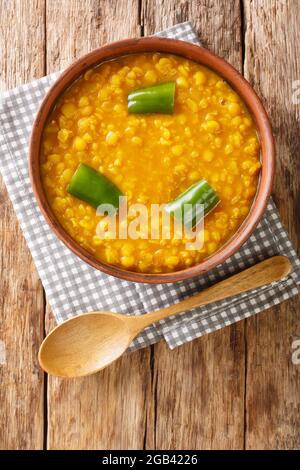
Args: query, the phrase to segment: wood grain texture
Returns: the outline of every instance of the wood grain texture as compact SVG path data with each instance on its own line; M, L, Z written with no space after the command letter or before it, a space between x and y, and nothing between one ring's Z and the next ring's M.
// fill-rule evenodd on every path
M149 404L149 412L146 445L147 449L197 449L228 448L239 449L244 447L244 364L245 360L244 341L244 323L239 323L185 345L174 351L170 351L165 344L154 345L153 358L153 399ZM173 0L168 2L157 0L153 1L142 0L142 20L144 27L144 34L148 35L181 21L191 20L204 45L222 56L239 69L242 67L241 24L240 6L238 1L189 1Z
M300 123L300 105L292 104L293 82L300 79L300 67L299 26L300 18L299 3L295 0L288 1L257 0L245 3L245 14L244 23L246 28L245 53L245 74L262 98L273 122L277 153L277 169L274 196L275 201L295 247L300 248L300 220L299 216L300 198L299 178L300 174L299 145ZM297 297L261 315L253 317L247 321L247 395L246 399L247 421L245 441L248 449L287 449L300 448L300 367L292 364L292 340L300 338L300 303Z
M150 359L149 350L134 352L123 358L110 368L95 376L73 381L59 380L49 376L48 387L48 449L124 449L143 448L146 425L147 404L151 399L149 392L151 373L149 363ZM109 41L140 35L138 12L138 2L133 0L95 1L83 2L79 0L67 1L50 0L47 5L47 73L63 68L76 57ZM48 308L47 322L48 330L55 324ZM63 31L62 36L57 35L57 31Z
M69 378L83 377L97 372L109 366L124 354L134 339L147 327L172 316L181 314L201 306L208 305L272 283L284 278L292 271L292 266L288 258L284 256L274 256L263 261L185 299L170 306L141 315L126 315L118 313L106 312L87 312L76 316L61 324L49 333L43 342L39 351L39 362L44 371L54 376Z
M89 377L78 379L61 380L57 378L49 377L48 435L48 449L142 449L145 436L147 413L147 403L151 401L150 388L150 373L149 354L148 350L142 350L123 357L108 369Z
M85 0L84 2L80 0L47 0L46 21L47 35L46 39L47 73L65 68L68 64L76 58L106 43L129 37L135 37L140 36L139 15L139 5L138 0L124 0L120 1L114 0ZM57 34L59 30L62 34Z
M293 340L300 338L299 299L294 299L265 313L216 332L171 351L162 343L123 358L110 369L89 378L71 381L48 378L48 449L104 448L108 449L135 448L160 449L265 448L300 448L299 400L300 368L291 362ZM298 28L300 16L298 0L240 0L112 0L0 0L0 39L0 87L9 88L55 70L63 68L76 57L108 41L145 34L150 34L181 21L191 20L203 44L242 70L262 97L272 117L277 144L277 172L274 198L294 244L299 248L300 221L299 216L299 157L300 106L292 103L293 82L300 79ZM43 448L43 376L37 365L37 351L43 335L43 294L37 275L2 182L0 189L1 280L0 289L0 449ZM47 305L47 331L54 325L53 317Z
M263 286L284 278L291 272L292 268L291 261L285 256L274 256L258 263L209 287L181 301L164 308L137 317L133 316L126 320L126 324L128 321L128 329L132 334L136 334L151 324L165 319L172 316L192 310L192 309L220 301ZM108 328L113 330L113 322ZM93 318L91 315L91 322Z
M146 36L185 21L191 21L192 24L202 44L228 61L241 70L242 59L241 11L239 0L178 0L141 0L141 20L145 37Z
M39 449L43 447L43 374L38 365L37 356L39 345L43 337L44 305L42 288L3 183L0 182L0 236L1 242L0 267L1 271L0 294L0 335L2 360L0 360L0 449ZM30 0L25 3L21 1L0 0L0 72L1 88L9 88L42 76L44 71L43 45L44 41L44 1Z
M154 347L152 399L150 405L147 433L146 448L151 449L235 449L243 447L244 366L243 360L244 352L244 331L242 322L194 341L171 351L165 343L158 344Z

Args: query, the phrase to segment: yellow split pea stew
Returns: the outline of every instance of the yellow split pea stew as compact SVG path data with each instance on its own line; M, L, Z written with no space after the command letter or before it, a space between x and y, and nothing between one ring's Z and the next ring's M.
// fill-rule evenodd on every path
M41 170L44 187L50 205L59 222L73 239L101 261L129 270L147 273L160 273L180 270L199 263L217 251L231 238L247 216L256 193L260 168L260 145L255 125L243 101L224 80L210 69L179 56L157 53L127 55L107 62L87 71L61 96L50 116L43 133ZM108 197L108 202L113 202L119 194L127 196L129 204L141 203L150 208L150 204L163 204L180 200L180 196L197 187L207 189L217 198L204 219L204 242L201 248L187 249L187 239L178 239L174 231L168 239L160 235L157 240L149 235L150 227L140 227L141 237L136 239L113 237L107 225L107 217L96 214L97 197ZM97 228L102 223L105 237L97 236Z

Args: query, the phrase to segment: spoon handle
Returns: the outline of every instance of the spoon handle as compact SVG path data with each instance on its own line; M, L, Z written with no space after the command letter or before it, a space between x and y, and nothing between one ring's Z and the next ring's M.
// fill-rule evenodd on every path
M183 313L192 309L234 296L279 280L287 276L291 270L291 264L288 258L284 256L274 256L224 280L204 290L199 293L180 302L163 309L152 312L138 317L134 317L135 326L140 330L156 322L174 315Z

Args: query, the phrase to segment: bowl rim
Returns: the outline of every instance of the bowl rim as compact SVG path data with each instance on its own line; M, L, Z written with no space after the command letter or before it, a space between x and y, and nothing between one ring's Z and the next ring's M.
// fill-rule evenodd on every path
M77 256L91 266L109 275L129 281L153 284L177 282L203 274L226 260L233 254L248 240L260 221L265 211L271 192L275 169L275 146L270 121L261 100L246 79L232 66L223 59L207 49L194 44L179 40L160 37L143 37L121 40L107 44L82 56L67 67L51 86L42 101L33 124L29 145L29 174L34 194L42 213L51 229L62 242ZM160 52L182 56L210 68L225 79L244 101L254 120L260 137L262 168L257 190L251 209L247 217L228 242L217 251L197 265L173 272L153 274L130 271L108 264L96 258L72 238L60 224L53 213L43 188L40 172L40 149L42 133L48 117L59 97L68 87L88 69L106 61L125 55L143 53L147 52Z

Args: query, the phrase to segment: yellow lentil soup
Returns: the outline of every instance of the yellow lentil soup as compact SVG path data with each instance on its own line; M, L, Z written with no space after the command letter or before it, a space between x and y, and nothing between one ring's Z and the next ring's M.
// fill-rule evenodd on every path
M46 195L56 217L72 238L96 257L104 262L137 272L156 273L176 271L197 264L218 250L231 238L248 214L256 192L260 167L260 146L255 125L242 100L224 80L210 69L181 57L166 54L148 53L121 57L89 70L65 92L52 112L43 133L41 172ZM220 198L219 205L205 217L204 244L201 249L188 250L184 239L171 238L126 240L112 239L108 231L104 240L97 236L96 228L101 219L94 207L78 199L67 192L68 185L80 162L88 165L107 177L112 182L128 197L128 204L142 203L149 207L153 203L163 204L173 200L195 182L204 179L216 190ZM129 114L127 107L127 98L129 93L136 89L170 81L176 81L174 114Z

